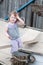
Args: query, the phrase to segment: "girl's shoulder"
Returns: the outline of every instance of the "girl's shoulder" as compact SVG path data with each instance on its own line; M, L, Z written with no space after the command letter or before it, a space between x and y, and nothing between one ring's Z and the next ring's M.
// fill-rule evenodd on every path
M6 24L6 28L8 28L10 23L9 22Z

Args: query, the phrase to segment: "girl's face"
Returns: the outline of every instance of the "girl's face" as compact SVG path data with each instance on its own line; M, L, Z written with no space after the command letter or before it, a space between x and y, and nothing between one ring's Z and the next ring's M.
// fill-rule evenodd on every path
M10 22L15 23L17 19L16 18L13 13L10 17Z

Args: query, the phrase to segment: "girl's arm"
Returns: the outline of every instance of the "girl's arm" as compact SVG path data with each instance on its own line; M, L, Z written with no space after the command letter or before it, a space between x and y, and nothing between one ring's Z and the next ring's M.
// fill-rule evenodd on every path
M25 25L23 20L17 15L18 23L20 25Z
M5 33L6 36L10 39L12 39L10 35L8 33L8 28L6 28Z

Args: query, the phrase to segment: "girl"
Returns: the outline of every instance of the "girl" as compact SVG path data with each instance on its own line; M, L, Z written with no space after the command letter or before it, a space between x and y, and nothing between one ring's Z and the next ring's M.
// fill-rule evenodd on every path
M18 49L22 47L22 43L19 35L18 25L24 25L24 21L19 17L18 12L17 14L14 10L14 12L11 12L8 25L7 24L6 31L6 35L11 41L11 46L12 44L11 50L12 54L18 51Z

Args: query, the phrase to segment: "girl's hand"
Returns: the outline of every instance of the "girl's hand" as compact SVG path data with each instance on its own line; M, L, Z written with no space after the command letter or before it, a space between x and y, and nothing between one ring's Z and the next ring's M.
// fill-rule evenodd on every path
M8 35L8 38L11 39L12 39L12 37Z
M16 17L18 20L19 18L19 16L17 12Z

